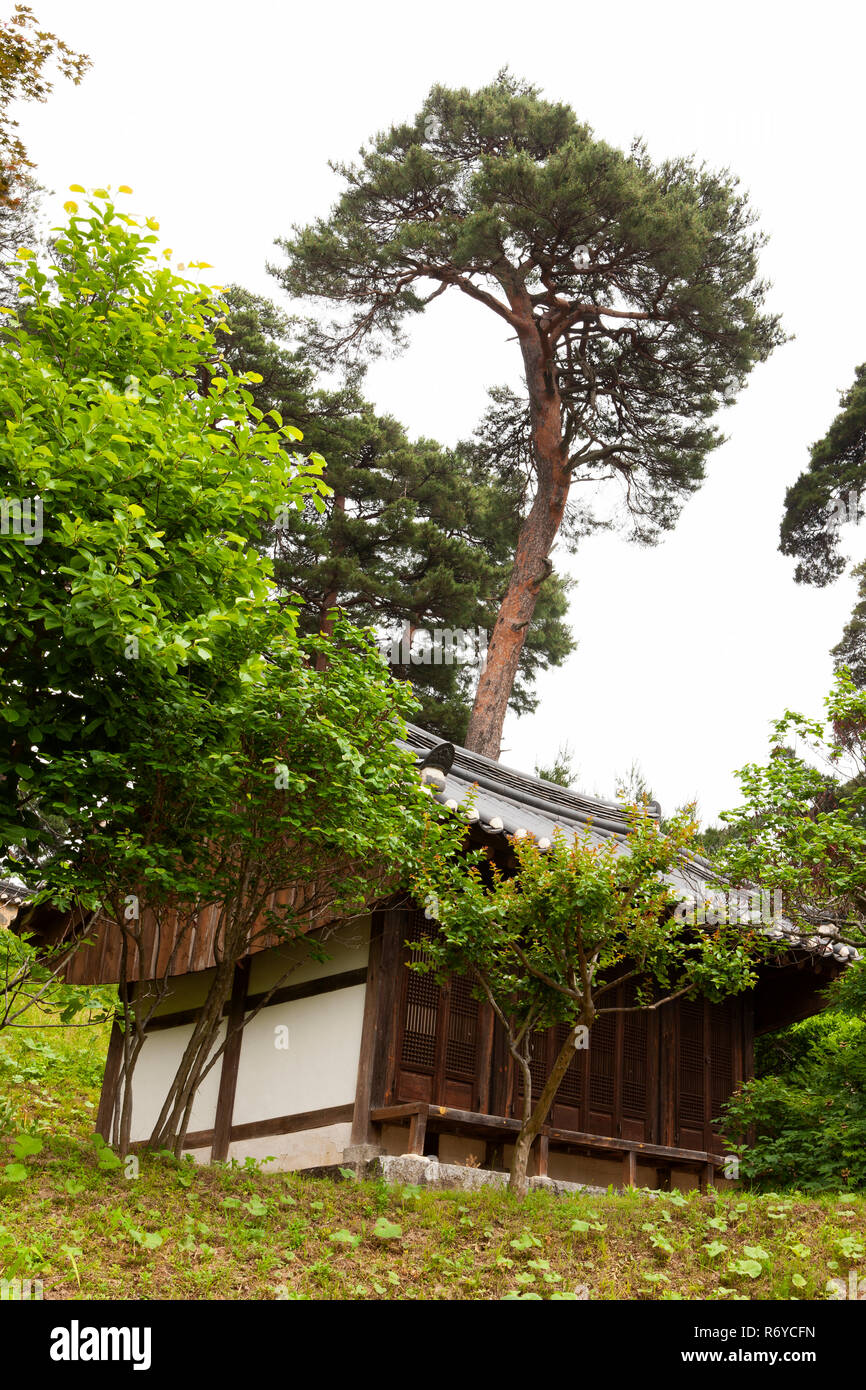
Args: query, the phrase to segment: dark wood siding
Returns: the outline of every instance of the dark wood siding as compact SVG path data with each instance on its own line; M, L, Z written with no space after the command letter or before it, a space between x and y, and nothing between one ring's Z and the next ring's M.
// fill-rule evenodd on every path
M744 1010L740 1000L733 999L717 1004L702 999L677 1001L677 1060L676 1133L673 1142L681 1147L702 1148L718 1152L724 1151L719 1129L714 1123L722 1115L722 1106L744 1075Z
M632 984L624 984L604 996L606 1005L622 1012L602 1013L591 1030L588 1049L577 1049L559 1089L548 1121L555 1127L591 1134L723 1153L722 1139L714 1125L724 1102L750 1069L747 1010L737 998L718 1004L684 998L656 1012L628 1011L635 1001ZM522 1114L522 1078L486 1005L475 999L467 979L456 977L441 989L431 975L406 968L410 959L421 954L421 944L436 928L419 912L400 913L404 946L393 1097L396 1103L417 1100L514 1118ZM564 1024L534 1036L531 1065L533 1094L537 1097L568 1031Z
M400 1101L419 1100L476 1111L489 1087L489 1049L483 1045L483 1011L466 978L454 977L443 989L437 985L432 975L409 968L411 962L423 958L423 942L436 928L418 911L406 915L406 947L403 955L401 1022L397 1053L396 1099Z

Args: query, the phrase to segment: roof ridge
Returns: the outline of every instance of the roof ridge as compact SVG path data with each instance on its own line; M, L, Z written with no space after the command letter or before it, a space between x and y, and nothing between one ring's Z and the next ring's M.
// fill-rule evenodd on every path
M515 801L554 813L570 813L570 817L583 821L590 819L600 827L611 829L628 829L627 810L623 803L572 791L557 784L496 761L455 743L455 758L450 772L461 780L475 782L491 791L501 791ZM408 741L427 750L442 740L413 724L407 724Z

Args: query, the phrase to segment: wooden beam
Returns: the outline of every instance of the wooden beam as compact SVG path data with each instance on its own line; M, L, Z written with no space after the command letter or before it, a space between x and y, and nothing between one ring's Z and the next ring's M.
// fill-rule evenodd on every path
M659 1062L659 1089L658 1142L664 1146L674 1145L677 1140L678 1050L677 1004L671 1002L660 1009L659 1039L660 1043Z
M535 1147L536 1157L536 1176L548 1177L549 1149L549 1139L547 1135L542 1133L538 1136Z
M333 1124L351 1122L354 1108L352 1102L344 1105L325 1108L320 1110L275 1117L233 1126L231 1132L231 1142L239 1142L255 1138L270 1137L328 1127ZM214 1142L214 1129L188 1132L184 1140L183 1149L212 1147ZM147 1148L147 1140L135 1141L129 1148L138 1151Z
M545 1131L553 1142L578 1146L583 1144L618 1156L629 1150L634 1150L638 1155L657 1156L665 1158L669 1156L678 1160L697 1164L707 1161L707 1151L686 1149L674 1146L656 1145L637 1141L565 1130L557 1127L545 1126ZM725 1160L720 1156L717 1161L721 1164Z
M321 976L316 979L295 985L289 985L275 991L265 1007L269 1007L308 998L342 989L355 987L364 984L367 978L367 966L351 970ZM247 1011L253 1011L267 996L267 990L254 995L250 995L246 1002Z
M413 1101L382 1107L372 1107L371 1114L374 1123L378 1123L394 1121L398 1122L404 1119L412 1117L422 1109L427 1110L429 1104L425 1101Z
M354 1110L354 1104L350 1102L346 1104L316 1110L233 1125L230 1138L233 1143L261 1137L270 1137L328 1127L335 1124L351 1122Z
M631 1152L637 1158L658 1159L663 1162L678 1163L697 1168L710 1164L715 1167L724 1165L725 1156L712 1154L707 1151L649 1144L643 1142L562 1129L558 1127L545 1125L542 1133L552 1144L595 1152L612 1157L623 1157ZM520 1131L520 1121L494 1115L483 1115L450 1107L431 1105L423 1101L414 1101L372 1109L372 1118L375 1123L399 1122L409 1120L419 1114L427 1114L427 1128L500 1137L505 1141Z
M346 988L350 988L365 983L367 976L367 966L359 969L323 976L297 985L284 987L274 992L265 1007L291 1002ZM154 1016L146 1028L147 1033L192 1024L198 1017L200 1009L191 1008ZM267 990L247 997L245 1011L250 1012L257 1007L267 995ZM229 1002L224 1006L223 1014L227 1015L231 1007Z
M427 1109L425 1107L420 1109L411 1117L409 1131L409 1142L408 1153L414 1155L423 1155L426 1134L427 1120Z
M382 986L383 944L383 912L377 911L372 914L363 1019L358 1063L351 1144L355 1146L373 1142L374 1129L371 1117L371 1098L379 998Z
M403 964L403 946L409 914L403 909L386 909L382 914L382 931L381 954L377 991L370 1087L371 1107L387 1105L393 1098L397 1068L398 1009L401 996L401 971Z
M105 1142L110 1144L114 1114L117 1101L119 1076L123 1058L123 1032L116 1016L112 1025L95 1125L96 1132L101 1135Z
M629 1149L625 1154L623 1160L623 1186L627 1188L637 1186L637 1155L635 1149Z
M234 1105L243 1035L243 1024L247 1006L247 992L252 958L248 956L236 963L226 1026L229 1038L222 1056L222 1063L214 1126L214 1138L210 1161L224 1161L228 1156L232 1129Z
M481 1113L488 1113L490 1109L491 1089L491 1075L493 1064L493 1052L495 1016L488 1002L479 1004L478 1017L478 1043L476 1073L476 1108Z

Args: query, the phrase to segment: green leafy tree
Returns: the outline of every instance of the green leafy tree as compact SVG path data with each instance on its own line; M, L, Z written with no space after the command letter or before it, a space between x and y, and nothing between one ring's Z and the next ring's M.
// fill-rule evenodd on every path
M65 971L77 944L64 942L46 948L43 943L31 940L27 934L11 930L5 925L0 925L0 1031L8 1028L25 1029L52 1027L87 1026L104 1022L114 1012L114 989L102 987L83 987L71 985L65 980Z
M50 872L51 902L67 899L81 911L96 909L120 940L123 1105L116 1114L114 1140L122 1154L128 1147L132 1122L133 1074L145 1043L148 1023L172 987L172 980L205 914L216 914L216 964L183 1055L166 1090L149 1146L181 1153L196 1093L232 1037L218 1035L238 961L261 947L291 940L307 940L310 952L326 955L328 928L386 894L415 861L429 807L411 757L394 746L403 715L415 708L409 690L386 675L375 648L341 619L332 635L298 640L283 611L273 604L229 645L263 644L263 659L246 664L243 681L232 683L230 653L223 649L214 656L214 687L153 698L149 725L121 752L102 755L101 785L108 817L100 806L75 858ZM241 1024L244 1028L286 980L284 974ZM62 758L51 769L64 805L65 769ZM447 842L457 829L433 826L434 843ZM145 955L144 980L133 996L128 984L140 976ZM327 652L325 667L317 670L315 656Z
M796 582L824 586L843 573L846 561L841 552L841 525L861 520L861 496L866 490L866 366L865 362L856 369L854 384L841 396L841 409L824 437L811 447L809 466L786 493L784 514L781 526L780 551L799 560L794 573Z
M740 1178L758 1188L778 1190L787 1187L809 1192L866 1188L866 968L858 962L830 987L826 1011L766 1040L757 1076L739 1091L725 1107L725 1131L740 1156Z
M78 767L89 806L99 804L100 757L124 750L138 719L147 726L149 701L173 677L208 688L215 651L232 631L250 626L269 593L272 572L256 548L263 524L328 490L321 480L323 461L307 461L293 452L300 430L258 417L244 379L217 368L221 302L194 282L180 280L150 256L157 224L143 228L98 197L80 214L70 202L70 222L56 240L57 264L47 270L32 253L21 251L23 321L6 315L0 340L0 503L0 660L4 689L0 751L0 824L6 848L16 845L24 877L37 875L45 855L64 852L51 823L39 814L44 779L59 758ZM70 786L67 811L77 812L77 788ZM238 680L250 651L239 655Z
M731 833L721 844L716 861L722 874L735 886L758 883L781 891L784 913L805 936L837 940L851 948L863 944L866 925L866 691L857 688L846 671L839 672L826 702L826 718L815 720L789 710L774 723L769 760L763 764L749 764L738 773L743 799L741 806L720 816Z
M20 267L12 259L20 247L33 247L39 239L40 186L33 175L33 164L18 133L18 123L11 116L12 103L31 100L45 101L54 86L49 75L53 66L65 77L78 84L90 65L89 58L75 52L50 32L39 29L29 6L17 4L10 18L0 21L0 308L17 305L17 284Z
M841 408L825 436L812 446L809 465L786 493L779 548L784 554L796 557L795 581L825 587L842 573L847 562L842 550L844 528L860 523L866 506L866 362L856 369L853 385L841 396ZM858 686L866 686L866 561L852 571L858 583L858 595L852 615L832 653L837 669L847 668Z
M866 688L866 561L852 569L852 573L857 582L857 596L850 619L845 626L840 641L831 651L837 669L847 669L856 685L861 688Z
M633 987L634 1009L656 1010L681 995L701 992L714 1000L750 987L755 980L756 937L739 926L689 927L673 912L675 896L666 877L691 843L696 828L686 813L672 821L665 833L643 807L634 806L625 850L611 839L595 845L587 836L570 839L558 831L549 850L543 852L532 838L515 841L516 871L508 877L494 864L464 864L433 851L415 877L415 893L441 925L418 968L433 969L441 979L452 972L464 973L501 1022L522 1083L523 1111L511 1168L509 1188L520 1198L526 1194L529 1151L545 1120L577 1046L589 1039L596 1019L613 1010L608 995L625 981ZM557 1024L566 1024L568 1032L539 1094L534 1091L531 1070L533 1034Z
M866 1180L863 1157L866 1116L863 1099L866 1076L866 1038L863 1027L866 973L861 961L866 937L866 694L843 669L826 700L826 718L813 720L788 710L774 725L768 762L748 765L738 773L744 802L735 810L721 814L725 829L715 838L713 860L728 883L741 886L757 883L781 890L784 914L812 948L834 949L847 968L828 993L829 1011L768 1040L759 1056L759 1073L726 1107L725 1131L740 1154L742 1177L760 1187L790 1185L806 1190L862 1186Z
M10 17L0 21L0 204L17 196L16 186L33 166L18 132L18 122L13 119L10 109L15 102L26 101L44 102L54 87L50 73L53 67L77 86L90 66L89 57L76 52L53 33L38 28L31 6L16 3Z
M7 865L40 888L23 930L38 929L42 904L69 908L72 943L99 919L120 938L124 1098L116 1136L122 1150L129 1142L134 1073L146 1024L201 911L219 912L216 970L152 1135L154 1144L181 1150L197 1088L219 1054L217 1035L236 964L265 934L278 940L367 902L409 869L428 807L411 757L394 744L415 704L408 687L391 680L369 638L341 621L332 634L299 637L296 605L274 593L272 561L260 550L262 529L310 500L324 504L323 460L294 452L300 430L257 408L247 383L221 359L216 335L227 309L211 292L163 269L153 252L156 223L142 227L99 191L59 232L53 271L23 252L23 321L8 320L0 347L0 467L6 506L0 553L4 584L0 628L4 683L2 764ZM146 924L157 951L141 962ZM141 977L133 1008L126 985Z
M551 765L535 764L535 776L565 788L571 788L577 783L578 771L574 764L575 752L567 740L559 745L553 761Z
M292 340L299 327L269 301L234 286L225 296L230 309L224 359L237 372L253 370L263 379L252 387L256 405L266 412L274 409L303 428L305 445L328 459L327 479L333 492L321 513L311 506L292 512L267 538L273 549L275 577L282 591L304 599L300 620L302 631L328 630L337 607L357 624L376 628L394 676L411 680L425 728L462 743L487 638L507 583L525 495L525 478L517 471L503 472L481 438L449 451L430 439L411 442L397 421L377 414L352 383L338 391L319 388L310 352ZM551 573L544 585L522 651L510 705L518 714L536 708L532 686L539 671L560 663L574 646L564 622L569 582Z
M18 282L22 265L15 258L19 248L32 248L40 242L40 228L39 221L41 188L31 176L22 176L17 179L14 194L0 199L0 309L18 307Z
M330 215L281 242L288 261L276 274L289 293L337 303L347 314L322 339L335 352L402 342L403 324L448 290L460 292L497 317L517 343L527 389L510 422L533 468L533 492L520 526L509 583L501 601L466 738L471 748L498 758L503 723L524 642L568 507L572 484L617 480L637 537L649 541L674 524L681 503L701 485L706 456L722 439L711 417L782 338L776 319L762 311L764 287L758 276L759 236L747 200L728 173L715 174L688 158L654 163L639 142L625 155L596 138L567 105L543 101L536 89L504 73L479 92L435 86L415 119L377 135L355 165L335 165L346 186Z

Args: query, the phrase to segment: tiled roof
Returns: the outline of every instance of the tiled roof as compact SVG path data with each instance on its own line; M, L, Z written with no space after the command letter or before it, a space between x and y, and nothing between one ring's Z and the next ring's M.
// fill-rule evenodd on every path
M486 835L521 838L531 834L544 849L549 846L555 831L584 836L596 844L614 841L625 853L629 826L626 809L622 804L582 794L509 767L456 745L453 762L445 774L430 767L422 775L432 795L455 812L461 812ZM765 934L779 942L780 953L796 948L843 963L857 957L855 948L835 940L836 928L819 926L806 935L782 916L764 925ZM74 955L68 980L74 983L96 983L117 980L116 934L103 929ZM668 879L683 898L701 902L724 896L711 886L713 866L698 857L689 857ZM203 969L213 965L212 939L219 913L210 907L190 937L189 950L180 954L172 974ZM422 759L443 741L414 725L407 725L407 740L401 744ZM8 879L0 882L0 902L19 905L28 899L27 888ZM137 978L138 965L131 964L130 978ZM658 805L651 802L650 812L660 817ZM260 950L271 941L263 939Z
M29 895L29 890L22 884L10 879L6 880L0 880L0 902L13 902L19 904L25 903Z
M548 847L556 830L597 844L614 840L625 851L629 826L626 808L618 803L578 793L504 765L485 756L455 745L453 763L446 773L427 768L422 776L436 800L455 812L461 812L485 834L515 838L534 837L542 848ZM817 927L809 934L803 933L783 916L763 925L765 935L780 942L780 948L799 948L819 956L833 956L840 964L857 957L856 948L834 940L835 927ZM691 856L668 879L685 900L710 901L721 896L719 889L710 885L715 876L712 865L697 856ZM422 758L443 741L410 723L403 746ZM650 811L660 817L658 803L651 803Z

